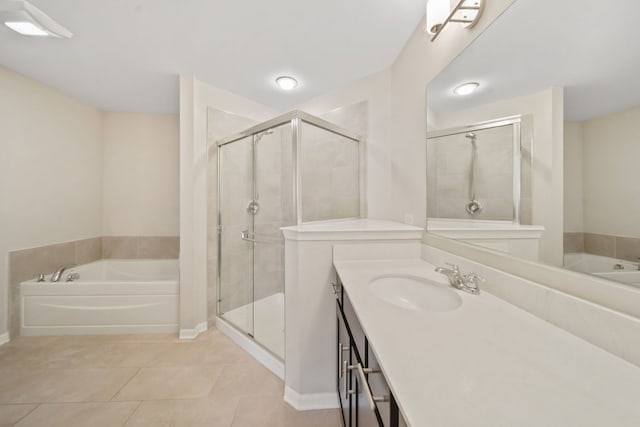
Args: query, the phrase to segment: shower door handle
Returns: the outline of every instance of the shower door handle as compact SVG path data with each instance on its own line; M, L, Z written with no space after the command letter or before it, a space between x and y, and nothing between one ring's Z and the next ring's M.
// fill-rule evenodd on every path
M255 235L254 233L250 232L248 231L250 230L243 230L240 237L241 239L242 240L254 243L269 244L276 244L281 243L281 241L276 239L270 240L256 240Z
M254 243L256 243L254 234L249 232L248 230L244 230L242 231L241 232L241 240L248 241Z

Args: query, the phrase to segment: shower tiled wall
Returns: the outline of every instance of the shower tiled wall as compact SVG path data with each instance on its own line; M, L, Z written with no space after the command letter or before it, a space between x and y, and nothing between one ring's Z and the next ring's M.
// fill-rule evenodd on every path
M359 182L359 147L357 143L347 138L303 122L301 129L301 160L302 218L304 222L356 217L360 217Z
M564 234L564 253L581 252L635 262L640 262L640 238L633 238L600 234L592 233L570 232Z
M35 278L40 274L50 274L62 266L69 265L80 265L106 258L131 259L169 259L178 258L179 252L179 238L175 236L105 236L26 249L9 252L9 322L10 336L15 337L19 335L20 310L19 285L23 281Z

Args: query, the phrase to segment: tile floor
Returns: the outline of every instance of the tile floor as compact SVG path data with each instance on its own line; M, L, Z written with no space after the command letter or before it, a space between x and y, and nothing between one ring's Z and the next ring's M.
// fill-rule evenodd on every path
M21 337L0 347L0 427L52 426L97 427L134 426L281 427L340 427L338 410L327 410L298 412L282 401L284 383L259 364L219 331L212 329L193 341L180 341L172 334L127 335L109 336Z

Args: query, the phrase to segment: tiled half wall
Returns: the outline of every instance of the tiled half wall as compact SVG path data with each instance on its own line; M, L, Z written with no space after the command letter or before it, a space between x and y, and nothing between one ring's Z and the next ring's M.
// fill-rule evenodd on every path
M591 233L569 232L571 233L564 233L564 253L581 252L636 262L640 261L640 238L634 238L608 235Z
M179 257L179 236L109 236L86 239L9 252L9 330L11 338L19 335L20 310L19 285L22 281L34 278L41 274L49 274L64 265L80 265L103 259L174 259Z

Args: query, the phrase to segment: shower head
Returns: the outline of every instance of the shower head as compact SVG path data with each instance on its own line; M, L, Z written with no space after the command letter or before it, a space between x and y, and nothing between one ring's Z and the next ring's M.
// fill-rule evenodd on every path
M255 134L255 141L256 143L260 141L263 136L273 134L273 129L268 129L268 130Z
M474 140L476 139L476 134L474 133L468 133L464 136L467 138Z

